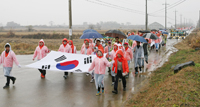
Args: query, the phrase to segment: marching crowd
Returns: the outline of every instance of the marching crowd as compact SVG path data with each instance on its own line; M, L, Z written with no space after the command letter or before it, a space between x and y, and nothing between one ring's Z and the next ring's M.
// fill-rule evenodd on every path
M154 40L146 38L147 43L142 43L138 41L134 41L130 40L123 43L120 41L119 37L116 37L112 39L106 39L105 41L98 38L94 40L92 39L85 39L80 51L81 54L90 55L96 55L97 57L93 59L92 63L89 69L88 70L89 72L85 75L89 76L91 73L91 81L89 82L95 82L97 92L96 96L104 93L104 78L106 70L106 67L108 67L108 71L112 78L112 85L114 85L114 89L112 92L116 94L118 93L117 86L118 88L118 82L122 80L123 86L123 90L126 91L126 80L129 76L129 70L131 61L134 61L135 73L135 74L142 73L142 68L144 67L144 63L145 61L148 65L148 58L149 50L156 48L157 52L164 37L161 32L151 32L155 34L160 38L156 40ZM4 74L7 80L7 82L3 88L8 88L10 83L11 79L14 85L16 79L12 74L13 61L14 62L15 62L18 67L21 67L18 61L14 52L12 51L10 43L6 43L4 49L5 47L5 51L2 52L0 59L0 65L3 64L3 68ZM42 38L39 42L38 46L36 48L33 56L33 60L38 59L36 60L40 60L46 56L50 51L45 45L45 43L43 39ZM76 46L73 45L73 41L72 40L68 40L64 38L58 50L59 52L63 52L68 53L77 54ZM39 68L39 72L41 73L41 78L45 78L46 72L46 70L40 69ZM68 76L68 72L64 72L64 77L66 80ZM142 36L143 34L142 33L138 33L138 35ZM106 54L105 56L104 58L104 54ZM134 33L131 34L134 35Z

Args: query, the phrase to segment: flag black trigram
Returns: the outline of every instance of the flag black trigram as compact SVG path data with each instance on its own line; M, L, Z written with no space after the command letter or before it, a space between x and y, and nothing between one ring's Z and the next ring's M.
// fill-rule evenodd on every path
M92 63L92 57L90 56L91 57L84 58L84 64L87 64Z
M50 65L44 65L43 64L42 69L50 69Z
M62 56L54 60L57 62L63 61L63 60L67 59L63 54Z

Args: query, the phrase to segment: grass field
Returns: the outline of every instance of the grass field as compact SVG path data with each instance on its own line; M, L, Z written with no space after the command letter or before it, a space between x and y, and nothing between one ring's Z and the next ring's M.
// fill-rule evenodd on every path
M38 43L40 39L28 39L12 38L1 38L0 41L0 47L1 47L3 48L0 48L0 52L2 52L4 50L4 46L6 43L10 43L12 47L12 50L17 54L23 55L24 54L33 54L35 49L38 45ZM45 43L45 44L50 50L54 50L57 51L62 42L62 39L44 39ZM81 50L80 49L83 43L83 40L79 39L74 39L74 44L77 48L77 50Z
M149 81L146 86L143 87L138 93L133 95L132 97L126 104L127 107L180 107L199 107L200 105L200 51L195 51L194 47L195 48L200 47L200 32L196 33L193 33L184 40L175 46L179 51L171 55L168 61L163 66L152 73L148 80ZM181 70L176 74L174 74L174 72L171 66L176 65L182 63L188 62L189 61L193 61L195 62L195 66L190 66L186 67Z

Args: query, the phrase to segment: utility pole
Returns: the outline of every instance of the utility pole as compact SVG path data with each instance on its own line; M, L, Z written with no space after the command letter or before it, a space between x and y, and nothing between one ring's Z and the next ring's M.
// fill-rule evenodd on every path
M147 7L147 0L146 1L146 8L145 21L145 30L149 29L148 28L148 20Z
M177 11L175 9L175 30L177 28L176 23L176 13Z
M186 24L185 20L185 16L184 18L184 28Z
M165 5L165 29L167 29L167 5L170 5L168 4L167 4L167 0L165 0L165 4L162 5Z
M182 28L182 15L180 15L180 28Z
M199 12L199 29L200 27L200 10Z
M69 39L72 40L72 17L71 4L71 0L67 0L69 1Z

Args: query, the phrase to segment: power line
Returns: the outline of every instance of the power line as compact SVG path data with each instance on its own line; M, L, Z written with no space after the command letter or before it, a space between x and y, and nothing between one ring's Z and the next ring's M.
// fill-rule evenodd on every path
M139 14L144 15L145 15L145 13L141 11L135 10L128 8L123 7L118 5L113 4L99 0L94 0L96 1L98 2L95 2L90 0L86 0L86 1L96 4L108 7L117 9L125 11ZM150 14L148 14L148 16L155 17L164 17L166 16L161 16ZM175 20L173 18L167 17L168 19Z
M168 8L168 10L173 8L174 7L175 7L186 1L187 0L183 0L185 1L182 1L178 4L177 4L172 7Z
M105 2L99 0L95 0L98 2L95 2L90 0L86 0L86 1L97 4L102 5L108 7L117 9L126 11L135 13L144 15L144 12L143 12L136 10L131 9L122 7L117 5L115 5Z
M126 9L131 10L142 13L145 13L142 11L136 10L128 8L122 7L121 6L110 3L99 0L96 0L96 1L107 4L109 5L118 7Z
M170 8L173 7L175 5L177 6L177 3L178 5L184 1L180 0L178 2L173 3L173 4L168 6L168 8ZM165 10L165 8L160 9L151 13L157 13L157 12L160 12ZM185 1L185 0L184 0Z

